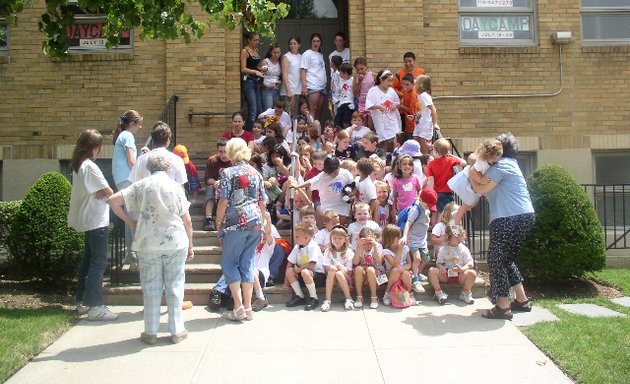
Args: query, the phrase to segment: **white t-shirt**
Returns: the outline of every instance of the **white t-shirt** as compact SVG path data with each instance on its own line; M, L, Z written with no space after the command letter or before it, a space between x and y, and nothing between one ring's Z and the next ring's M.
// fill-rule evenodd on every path
M394 251L389 249L384 248L382 252L383 259L385 264L386 270L388 273L392 268L392 264L391 266L385 257L387 255L388 255L395 259L397 255L396 255ZM409 248L407 245L403 245L402 250L402 256L400 262L398 266L403 267L407 265L407 256L409 252Z
M128 210L135 213L139 219L137 225L132 246L132 251L152 251L175 250L187 248L189 244L188 237L181 216L188 211L190 204L185 196L184 189L164 172L159 171L135 183L121 191L126 206Z
M325 90L327 81L325 65L322 53L313 51L309 49L310 50L305 51L301 58L300 69L306 69L306 83L308 89L317 90Z
M302 247L298 245L295 246L292 251L289 255L287 260L293 264L301 268L305 268L310 262L316 262L314 270L315 272L324 273L324 269L322 264L322 260L323 256L321 251L317 243L312 239L306 246Z
M350 49L348 48L344 48L344 50L340 52L336 50L329 54L329 62L331 61L333 56L338 56L342 57L343 63L349 63L350 61Z
M345 252L345 258L341 258L341 252L334 251L329 248L324 253L323 262L323 266L331 266L336 264L340 264L349 270L352 270L353 265L352 261L354 254L352 250L348 248Z
M353 84L353 78L344 79L340 77L337 83L337 105L339 106L347 104L350 109L355 109L354 103Z
M396 108L392 108L389 111L384 113L379 110L370 110L370 114L372 118L375 130L378 136L379 143L394 138L394 136L401 131L401 125L400 114ZM368 109L373 106L382 105L387 107L401 104L400 103L400 99L394 89L390 87L385 93L377 86L373 86L368 92L366 98L366 103L365 108Z
M267 72L264 73L263 82L265 86L272 87L277 87L280 79L281 71L280 62L274 63L268 58L264 58L264 65L268 66Z
M283 56L288 62L288 73L282 75L286 76L287 80L293 94L301 94L301 87L300 66L302 55L298 53L299 54L295 54L288 52ZM280 91L280 95L288 95L287 91L283 85Z
M454 247L448 245L444 245L440 250L437 257L436 264L444 264L447 268L451 268L456 265L463 267L468 265L470 267L474 266L474 261L468 248L463 244L461 243Z
M420 112L420 118L416 125L416 126L412 135L427 139L431 139L433 135L433 129L431 113L429 106L434 104L432 102L432 97L426 92L422 92L418 97L418 101L421 105Z
M432 230L432 235L444 238L446 229L446 225L444 222L440 221L441 222L436 223ZM439 251L443 246L444 245L439 246L437 245L435 246L434 247L434 253L436 257L439 252Z
M315 234L314 239L319 246L320 244L320 248L325 248L323 249L329 248L331 243L330 240L330 231L327 231L329 230L325 227L321 229Z
M130 175L129 180L133 183L137 182L151 175L151 174L146 165L149 157L154 154L161 154L169 160L171 164L171 168L168 174L173 180L182 185L188 182L184 163L182 158L163 147L155 148L149 152L138 157Z
M97 165L91 159L86 159L81 164L78 172L73 172L71 196L67 220L68 226L80 232L86 231L109 226L109 207L107 203L107 198L100 199L96 199L96 192L109 187L109 186L103 174Z
M359 233L364 227L368 227L372 229L377 237L381 235L382 229L375 221L371 220L367 220L363 225L356 221L352 223L348 226L348 230L351 241L351 245L352 249L356 249L357 240L359 239Z
M291 130L292 125L292 121L290 115L284 110L282 114L278 119L279 123L283 130L285 138L289 141L293 141L288 139L287 132ZM264 117L273 116L277 116L275 113L275 108L270 108L260 114Z
M367 126L363 126L358 129L359 130L354 130L350 127L345 130L351 135L351 143L354 144L356 143L366 135L370 130Z
M263 239L264 243L263 248L255 253L255 267L258 271L262 272L264 276L266 281L269 279L270 272L269 265L270 260L275 248L275 241L268 243Z
M360 181L358 176L356 182L356 189L358 193L359 197L359 201L370 204L371 201L377 198L376 187L372 180L369 176L364 179Z
M322 172L309 180L311 184L311 189L319 191L322 212L329 210L336 212L340 215L349 216L350 210L350 205L342 199L343 195L342 191L345 186L353 182L354 178L348 170L340 168L337 176L333 178L324 172Z

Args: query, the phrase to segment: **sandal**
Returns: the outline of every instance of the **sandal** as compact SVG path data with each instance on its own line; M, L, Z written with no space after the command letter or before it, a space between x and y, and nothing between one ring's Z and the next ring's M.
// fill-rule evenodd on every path
M242 305L237 308L234 308L234 310L227 313L226 318L231 321L241 321L246 319L247 317L243 305Z
M370 309L377 309L379 305L378 301L378 297L371 297L371 302L369 306Z
M512 320L513 316L512 312L511 312L510 308L503 309L495 305L495 306L481 315L484 318L489 319L493 319Z
M512 311L525 312L531 312L532 308L532 307L529 300L527 300L523 302L519 302L515 299L514 301L510 303L510 308Z
M246 316L245 320L250 321L254 319L253 316L253 312L251 307L249 308L244 308L244 309Z
M354 303L354 307L357 308L362 308L363 304L363 300L362 296L357 296L357 298Z

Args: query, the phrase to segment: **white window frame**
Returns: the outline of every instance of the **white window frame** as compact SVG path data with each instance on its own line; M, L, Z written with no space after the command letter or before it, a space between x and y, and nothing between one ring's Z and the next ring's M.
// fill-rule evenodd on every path
M122 44L109 50L105 46L105 38L93 38L79 39L81 45L77 46L69 46L67 51L71 54L92 54L96 53L100 54L105 53L129 53L133 52L133 42L134 38L133 30L129 29L129 44ZM106 15L90 14L75 14L74 18L75 20L73 28L80 28L80 25L103 24L106 22ZM70 0L68 3L69 6L78 6L78 0ZM69 44L73 40L69 37L68 37Z
M531 47L538 45L536 0L458 0L458 19L459 41L461 47ZM519 17L528 18L529 38L518 37L519 31L502 30L494 31L486 31L476 30L478 38L465 37L475 32L475 25L480 25L483 23L473 24L471 20L482 18L497 18L497 20L505 20ZM527 6L514 6L514 3L522 3L527 1ZM474 6L469 5L474 2Z
M585 0L580 0L581 10L581 17L582 39L583 45L630 45L630 1L625 5L595 6L585 5ZM606 24L605 19L608 17L622 17L627 19L628 32L628 36L624 38L609 38L593 37L585 35L585 18L597 18L601 18L600 23Z
M9 44L10 38L9 40L10 34L10 29L8 23L7 23L5 18L1 17L0 18L0 25L4 26L5 29L6 27L6 46L0 46L0 56L8 56L10 48Z

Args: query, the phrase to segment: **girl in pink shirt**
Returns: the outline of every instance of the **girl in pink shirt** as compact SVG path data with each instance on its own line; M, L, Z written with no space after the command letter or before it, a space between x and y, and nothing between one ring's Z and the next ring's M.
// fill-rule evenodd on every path
M401 155L397 160L397 171L394 173L395 177L393 183L394 201L394 205L399 212L413 203L417 197L421 189L421 184L419 179L414 173L414 169L413 158L408 155Z
M353 91L358 100L358 111L361 115L363 119L363 125L370 127L372 125L369 112L365 107L367 94L370 88L374 87L374 75L368 68L366 59L362 57L355 59L354 64L356 71L356 75L353 79Z

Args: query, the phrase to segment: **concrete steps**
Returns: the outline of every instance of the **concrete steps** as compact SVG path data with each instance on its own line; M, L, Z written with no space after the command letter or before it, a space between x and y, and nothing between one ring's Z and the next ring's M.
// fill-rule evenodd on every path
M107 305L142 305L142 290L139 283L135 283L127 285L115 287L105 287L103 291L105 299ZM184 300L189 300L195 305L207 305L211 291L215 284L213 283L186 283ZM292 291L284 291L280 285L272 287L268 287L264 289L265 296L270 303L276 305L282 305L291 299L292 295ZM487 283L482 279L478 277L473 288L473 297L478 298L485 297L488 287ZM458 297L461 287L457 284L441 284L442 288L450 297L455 299ZM421 294L414 294L418 300L431 300L434 292L429 283L423 283L426 292ZM333 293L333 300L342 300L343 296L340 290L336 287ZM325 288L317 288L319 298L322 299L325 295ZM384 287L380 287L378 291L379 297L383 297ZM364 290L364 295L369 295L369 291L366 286Z

